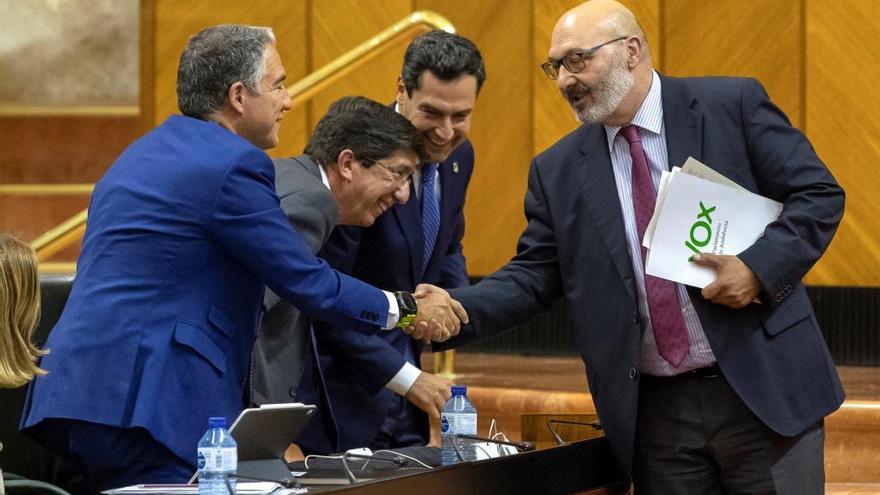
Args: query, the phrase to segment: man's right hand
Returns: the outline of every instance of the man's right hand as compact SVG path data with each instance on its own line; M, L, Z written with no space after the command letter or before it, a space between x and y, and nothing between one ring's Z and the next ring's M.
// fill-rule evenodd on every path
M423 371L419 376L405 396L407 400L428 414L428 416L434 419L439 419L443 407L451 396L451 387L452 383L446 379Z
M415 339L427 342L431 341L442 342L459 333L461 323L468 323L468 316L462 305L450 297L446 291L438 287L426 284L420 284L414 294L418 302L418 313L411 325L404 330Z

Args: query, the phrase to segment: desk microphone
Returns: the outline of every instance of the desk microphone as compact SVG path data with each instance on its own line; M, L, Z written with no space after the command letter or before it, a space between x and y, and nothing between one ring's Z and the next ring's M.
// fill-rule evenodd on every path
M237 479L241 479L253 481L271 482L276 483L287 489L294 488L301 488L301 486L295 477L291 477L284 479L272 479L255 477L236 474L225 474L224 478L228 485L228 479L233 477Z
M367 455L347 452L343 454L346 458L355 459L362 459L370 461L388 462L393 463L398 467L403 467L406 463L405 459L397 458L381 457L374 455Z
M581 426L587 426L591 427L595 430L602 430L603 428L599 421L588 422L571 420L567 420L551 418L547 420L547 426L557 446L562 446L567 443L562 438L553 426L553 424L565 424Z
M404 460L397 458L389 458L379 457L372 455L366 455L347 452L343 452L341 456L343 467L350 484L356 484L358 481L348 462L348 458L363 459L370 461L381 461L394 463L396 466L401 467L405 464Z
M514 447L518 450L524 452L536 450L534 443L526 441L520 442L514 442L506 441L466 434L456 434L455 438L475 440L500 445L505 445Z

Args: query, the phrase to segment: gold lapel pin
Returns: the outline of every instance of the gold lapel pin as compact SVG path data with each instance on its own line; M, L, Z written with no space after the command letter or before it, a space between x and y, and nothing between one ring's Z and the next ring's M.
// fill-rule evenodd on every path
M459 171L459 164L456 160L452 165L452 169L453 173L458 173Z

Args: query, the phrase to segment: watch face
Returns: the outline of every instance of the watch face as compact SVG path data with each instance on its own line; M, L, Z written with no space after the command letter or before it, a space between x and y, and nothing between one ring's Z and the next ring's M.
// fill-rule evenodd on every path
M417 304L413 296L408 292L402 291L395 293L399 307L400 305L401 315L408 314L416 314L418 310Z
M402 328L406 327L414 320L418 310L417 304L413 296L409 292L399 291L394 293L399 307L400 317L398 321L397 327Z

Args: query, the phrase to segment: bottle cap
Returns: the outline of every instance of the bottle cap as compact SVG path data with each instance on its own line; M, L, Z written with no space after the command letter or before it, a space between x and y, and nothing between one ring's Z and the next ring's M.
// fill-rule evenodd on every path
M467 391L467 387L462 385L453 385L451 388L452 395L466 395Z
M227 428L227 421L225 417L210 417L208 423L210 428Z

